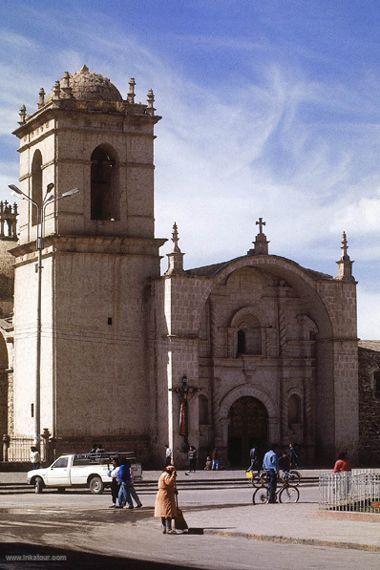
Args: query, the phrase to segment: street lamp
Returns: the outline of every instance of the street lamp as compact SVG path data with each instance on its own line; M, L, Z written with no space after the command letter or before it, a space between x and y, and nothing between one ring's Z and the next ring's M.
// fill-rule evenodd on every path
M60 196L56 197L51 193L54 187L54 183L49 183L46 188L46 192L42 203L38 203L16 186L12 184L8 186L15 194L20 195L22 199L29 201L37 210L37 225L36 248L38 255L38 262L36 268L38 275L37 304L37 329L36 352L36 380L34 417L35 417L35 443L39 448L41 427L40 422L41 418L40 407L41 363L41 301L42 279L42 252L44 247L45 229L45 223L46 209L48 205L54 202L78 193L80 189L74 188L65 192Z

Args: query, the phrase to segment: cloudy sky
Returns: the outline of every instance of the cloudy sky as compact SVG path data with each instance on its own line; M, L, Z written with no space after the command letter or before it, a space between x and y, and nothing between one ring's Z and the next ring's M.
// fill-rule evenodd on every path
M16 127L18 107L25 102L29 110L35 109L39 87L49 89L65 70L77 71L85 62L91 69L110 77L126 97L129 76L136 77L138 99L143 101L150 86L155 90L157 112L164 117L157 127L156 158L156 234L160 237L170 236L172 221L177 220L187 267L226 260L246 253L256 232L255 221L261 215L266 221L271 253L289 257L306 266L335 275L342 229L347 231L355 275L359 282L359 335L363 338L380 338L380 221L380 57L380 2L367 0L277 0L161 0L72 0L0 0L0 197L7 198L7 184L18 179L17 139L9 133Z

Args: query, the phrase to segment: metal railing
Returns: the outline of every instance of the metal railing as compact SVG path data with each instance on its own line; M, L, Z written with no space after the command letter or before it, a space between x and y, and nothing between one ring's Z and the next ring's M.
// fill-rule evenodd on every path
M34 439L31 437L9 437L9 444L5 454L3 450L3 461L14 462L30 462L30 456L31 448L34 444Z
M380 473L369 470L353 470L352 472L328 473L321 474L319 477L319 504L320 508L328 510L359 512L374 512L380 513Z

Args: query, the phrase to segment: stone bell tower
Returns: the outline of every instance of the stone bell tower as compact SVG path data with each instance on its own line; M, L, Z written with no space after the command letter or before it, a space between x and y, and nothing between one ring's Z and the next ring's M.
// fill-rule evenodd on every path
M40 205L49 184L54 197L48 201L45 212L42 284L40 412L42 429L47 427L57 440L58 449L79 450L98 440L109 449L123 445L135 450L146 445L149 412L145 346L145 305L143 301L148 280L159 276L159 246L165 242L154 238L154 127L160 118L155 113L153 91L149 90L145 104L135 102L135 79L129 80L129 92L125 100L111 81L85 67L73 74L66 72L47 97L41 88L37 111L29 115L21 107L19 126L14 133L20 140L20 190ZM20 240L13 253L16 258L15 283L15 435L33 435L35 399L37 275L35 271L36 259L36 235L39 225L36 210L29 201L23 200L19 222ZM62 195L73 188L79 188L79 193L61 199Z

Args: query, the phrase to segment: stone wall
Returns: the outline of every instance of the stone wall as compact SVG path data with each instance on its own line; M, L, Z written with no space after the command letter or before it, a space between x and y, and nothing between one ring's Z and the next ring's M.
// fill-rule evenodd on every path
M362 341L359 344L359 435L360 439L359 448L359 460L362 465L378 466L380 455L380 399L375 397L374 391L373 372L380 370L380 342L373 343ZM364 348L370 346L372 348Z

